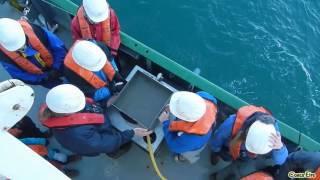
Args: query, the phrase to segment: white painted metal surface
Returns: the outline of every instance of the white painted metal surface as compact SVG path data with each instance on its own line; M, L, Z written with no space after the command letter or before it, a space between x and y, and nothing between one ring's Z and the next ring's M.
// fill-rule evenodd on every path
M10 134L6 132L2 131L0 134L0 174L13 180L70 180L70 179L44 159L30 149Z
M124 131L130 129L132 129L140 126L130 123L123 118L118 110L112 106L107 110L107 114L109 117L113 126L120 131ZM156 139L154 143L152 145L154 153L155 152L159 146L162 141L164 137L162 126L160 123L153 131L155 132L157 138ZM147 144L142 137L140 137L134 136L132 140L134 142L141 147L146 150L147 150Z
M11 128L26 115L32 106L34 99L34 92L32 88L27 85L25 85L21 82L15 83L11 81L5 81L0 83L0 179L21 180L66 180L70 179L53 166L47 161L31 150L31 149L7 132L7 130Z
M9 80L4 82L0 83L1 88L2 87L6 87L7 88L2 88L3 92L0 92L0 131L8 129L15 125L18 121L20 121L22 117L26 115L32 106L32 105L34 101L34 92L32 88L26 85L12 86L13 87L7 86L6 82L10 84Z

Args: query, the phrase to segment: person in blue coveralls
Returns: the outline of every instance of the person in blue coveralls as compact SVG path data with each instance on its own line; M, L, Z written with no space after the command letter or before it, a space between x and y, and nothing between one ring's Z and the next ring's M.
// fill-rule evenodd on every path
M115 69L110 60L111 55L106 45L85 40L77 40L69 51L65 58L64 63L65 67L64 70L64 74L70 83L76 86L82 90L86 96L94 99L94 101L99 102L103 101L106 102L110 98L112 94L118 92L124 86L125 82L119 73Z
M14 78L19 79L29 84L37 85L41 85L47 88L51 88L63 82L59 79L62 73L63 64L63 60L66 54L66 49L63 42L55 35L49 31L38 26L30 23L23 19L17 21L9 18L0 18L0 62L7 72Z
M242 177L246 175L269 166L277 165L281 165L285 162L288 155L288 151L286 147L282 142L278 126L277 120L273 117L269 111L264 108L251 105L240 107L236 114L230 115L219 127L214 133L211 146L212 151L211 158L211 164L216 165L221 157L225 161L233 161L231 165L220 171L211 175L211 179L227 179L230 177Z
M201 152L205 147L210 138L212 131L212 127L215 123L216 119L217 107L217 100L213 96L206 92L200 91L202 92L195 93L184 91L180 91L173 94L170 100L169 107L160 115L159 120L163 125L163 130L165 139L169 148L175 155L175 161L187 161L190 163L194 163L200 158L199 156ZM174 120L170 121L169 118L169 113L175 116Z

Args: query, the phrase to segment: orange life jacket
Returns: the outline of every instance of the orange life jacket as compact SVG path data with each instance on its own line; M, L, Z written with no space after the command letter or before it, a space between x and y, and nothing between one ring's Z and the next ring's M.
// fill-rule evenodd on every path
M208 100L205 100L206 104L206 111L204 115L197 121L196 122L176 121L171 122L169 127L170 131L179 132L183 132L191 134L204 135L208 133L212 126L215 122L216 121L217 107L214 103Z
M40 119L42 124L45 126L49 128L60 128L74 126L80 125L99 124L103 124L104 122L104 116L103 114L93 113L75 113L73 114L61 117L55 117L44 119ZM39 113L42 114L47 108L47 106L48 105L44 104L40 106L40 107Z
M254 105L247 105L249 106L244 106L238 109L240 110L237 111L236 118L232 129L231 140L232 138L231 142L237 135L247 118L256 112L260 112L264 113L271 114L269 111L262 107L252 106ZM230 143L229 150L230 148L230 153L233 159L236 160L240 155L240 149L242 142L243 144L242 140L238 139L235 143ZM252 157L255 157L255 154L251 153L248 154Z
M25 20L18 20L21 25L27 37L28 42L29 42L32 47L33 48L40 53L40 58L44 61L45 67L49 68L52 66L53 62L53 58L51 54L48 50L42 43L37 36L33 30L30 24ZM0 45L0 49L16 64L21 68L29 73L36 74L41 74L44 72L26 58L21 55L20 53L7 51L5 48Z
M317 169L314 173L316 174L316 177L314 178L308 178L308 180L320 180L320 167L318 168Z
M42 145L28 145L29 149L30 148L35 152L41 156L47 156L48 154L48 150L46 146Z
M30 148L35 152L40 155L43 156L49 155L48 154L48 150L46 146L42 145L26 145ZM20 138L18 137L22 134L22 130L21 130L17 128L12 128L8 130L9 133L17 138Z
M264 172L256 172L240 179L241 180L273 180L273 177L268 174Z
M76 63L75 62L72 56L72 52L73 50L74 44L72 48L70 48L70 49L66 56L64 60L64 65L75 73L77 74L90 84L92 86L97 89L104 87L104 86L108 84L102 80L93 72L83 68ZM116 73L111 63L110 63L107 58L106 63L102 70L110 81L112 81ZM90 59L87 60L90 61ZM76 41L75 44L77 43Z
M83 39L95 39L95 38L91 37L93 36L91 32L89 22L88 24L87 20L84 15L84 8L81 6L78 11L77 14L77 16L80 27L81 34ZM102 22L101 23L102 37L95 37L98 38L102 38L100 39L96 39L103 42L110 47L111 37L111 32L110 19L110 15L109 18L108 18Z
M9 133L15 137L17 137L17 138L22 134L22 130L21 130L17 128L12 128L8 130Z

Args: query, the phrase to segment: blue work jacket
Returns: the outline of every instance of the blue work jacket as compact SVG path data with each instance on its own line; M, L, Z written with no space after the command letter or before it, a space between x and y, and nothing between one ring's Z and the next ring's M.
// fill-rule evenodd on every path
M62 72L63 65L63 61L66 54L66 49L63 42L55 35L51 32L40 27L35 25L32 25L34 31L40 40L46 47L49 51L53 57L53 62L52 69ZM42 74L33 74L25 71L18 66L2 52L0 52L0 61L2 65L11 76L12 78L19 79L27 83L32 84L40 84L48 75L47 70ZM28 60L41 69L41 65L34 56L40 53L31 47L27 40L27 46L23 52Z
M236 115L234 114L228 117L220 126L215 132L212 139L211 148L213 152L220 152L223 146L229 148L229 144L231 139L231 134L233 126L234 123L236 119ZM285 145L280 149L278 150L272 150L271 153L275 164L279 164L280 165L284 163L288 155L288 151ZM240 159L245 159L249 158L248 153L248 152L245 147L244 142L241 146L241 151L246 153L240 153ZM277 121L275 125L276 131L280 132L279 131L278 125Z
M212 133L211 129L207 134L203 135L199 135L193 134L184 133L180 136L179 137L178 132L171 132L169 128L170 126L170 122L171 121L167 120L163 122L163 128L165 139L170 150L171 151L175 153L182 153L190 151L194 151L199 149L206 145L210 138ZM197 93L199 95L203 98L212 102L217 105L217 99L208 93L202 91Z
M111 122L106 118L104 124L100 125L82 125L64 128L53 128L52 131L54 136L61 145L65 148L71 151L76 154L80 155L93 156L97 155L100 153L110 153L116 151L122 145L130 141L134 135L134 130L128 130L121 132L117 131L111 127Z

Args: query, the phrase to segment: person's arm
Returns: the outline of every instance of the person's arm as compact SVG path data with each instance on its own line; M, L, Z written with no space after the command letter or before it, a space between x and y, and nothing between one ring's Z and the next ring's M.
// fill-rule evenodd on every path
M45 146L47 142L45 138L24 138L19 140L21 141L21 142L27 145L43 145Z
M88 143L89 141L88 147L93 151L90 153L107 153L116 151L120 146L131 141L134 135L134 131L132 130L127 130L122 132L114 131L105 131L101 132L97 131L93 128L92 131L91 136L87 138Z
M26 83L36 85L40 84L47 76L47 74L46 73L40 74L32 74L25 71L13 64L6 63L1 61L1 63L6 70L11 76L12 78L21 80L25 82Z
M200 91L195 94L197 94L203 98L207 100L211 101L215 104L217 105L217 99L215 97L208 93L204 91Z
M96 90L93 97L94 101L96 101L96 102L107 98L111 96L111 94L108 88L104 87L101 88Z
M48 40L49 45L49 49L53 57L53 66L52 64L53 69L58 70L58 71L61 70L63 62L67 52L63 42L55 35L51 32L47 30L44 29L46 36Z
M81 39L82 37L80 29L80 27L77 16L75 16L72 20L71 24L71 28L72 38L74 42L77 40Z
M285 162L287 157L288 157L288 151L285 145L282 145L284 146L280 149L276 149L272 150L272 159L274 160L275 164L280 165L281 165Z
M272 159L274 160L275 164L280 165L282 165L286 160L288 156L288 151L284 143L283 146L279 149L273 149L272 152ZM279 136L281 136L278 125L277 121L275 124L275 128Z
M110 45L111 50L111 54L115 56L117 55L117 52L120 45L121 40L120 39L120 25L117 17L113 9L110 10L111 32L111 41Z
M229 139L231 135L233 124L236 118L236 115L234 114L232 115L230 115L220 126L215 132L212 139L211 148L213 152L220 152L220 151L223 146Z
M170 122L169 120L164 120L162 124L163 126L163 130L165 139L168 146L170 150L176 153L180 153L184 152L185 148L186 150L188 145L189 146L193 144L188 144L184 143L182 138L179 138L178 134L177 136L177 132L172 132L169 130Z

